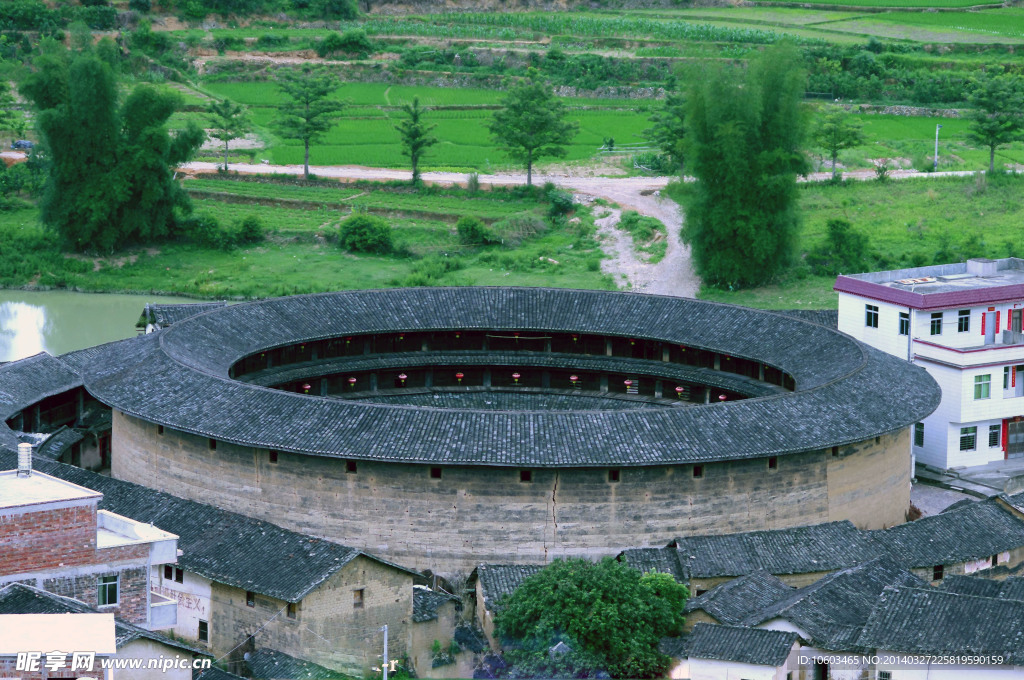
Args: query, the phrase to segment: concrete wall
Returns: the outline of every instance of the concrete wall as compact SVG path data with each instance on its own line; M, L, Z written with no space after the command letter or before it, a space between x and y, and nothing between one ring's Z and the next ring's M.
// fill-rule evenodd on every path
M191 656L183 651L148 639L140 638L120 648L114 658L121 659L141 659L142 663L140 668L130 670L114 671L114 678L130 678L134 680L192 680ZM153 659L155 664L161 664L168 659L176 659L186 661L189 665L185 668L173 667L162 668L158 665L154 668L149 668L148 663Z
M255 635L255 649L266 647L337 670L361 676L379 661L383 639L380 630L385 623L389 628L389 657L400 659L408 652L409 631L412 615L412 575L360 556L332 576L298 604L295 618L286 617L286 602L256 593L254 608L246 605L246 591L216 582L212 583L212 619L210 628L212 652L219 657L229 652L251 635ZM361 609L354 606L356 589L363 591Z
M187 640L191 643L201 645L209 643L200 643L198 639L199 629L199 621L205 621L210 625L212 612L211 603L211 580L187 571L183 573L182 583L164 577L163 564L153 568L151 579L155 591L177 601L177 625L172 629L174 634Z
M608 468L533 470L532 482L521 482L518 468L443 467L441 479L431 479L429 466L358 461L356 473L347 473L344 460L282 453L272 464L266 451L219 442L213 451L207 439L166 429L158 435L157 426L114 411L113 476L198 501L211 503L306 533L324 536L412 566L442 572L469 571L481 562L544 563L558 556L612 556L625 547L662 546L680 534L784 528L847 518L864 528L882 528L901 522L909 505L909 446L905 433L842 449L838 458L822 450L779 456L777 469L769 469L766 458L705 464L702 478L694 478L692 465L621 468L619 482L608 482Z

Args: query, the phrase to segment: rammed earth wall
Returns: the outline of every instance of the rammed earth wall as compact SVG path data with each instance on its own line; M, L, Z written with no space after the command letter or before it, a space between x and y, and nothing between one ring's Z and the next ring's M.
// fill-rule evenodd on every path
M882 528L903 522L909 505L910 471L907 430L840 448L836 456L830 449L779 455L776 469L770 469L767 458L704 463L701 477L695 479L693 465L621 467L618 483L609 481L609 468L532 469L530 482L520 481L520 467L441 466L441 479L432 478L430 466L357 460L355 473L346 472L345 460L280 452L277 463L270 463L268 451L219 442L212 451L208 439L157 426L114 410L112 476L273 522L289 529L330 538L415 568L467 572L480 562L543 563L556 557L612 555L627 547L661 546L680 535L774 529L847 519L861 528Z

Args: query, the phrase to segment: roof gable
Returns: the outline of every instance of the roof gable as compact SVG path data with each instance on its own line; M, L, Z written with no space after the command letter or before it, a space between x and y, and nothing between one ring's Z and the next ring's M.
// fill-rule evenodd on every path
M764 570L750 574L740 577L716 587L701 595L688 600L685 608L686 612L702 610L722 623L735 625L771 604L785 598L795 590Z
M799 639L797 633L713 624L698 623L684 642L684 650L690 659L704 659L728 661L768 667L779 667L785 663L794 645Z

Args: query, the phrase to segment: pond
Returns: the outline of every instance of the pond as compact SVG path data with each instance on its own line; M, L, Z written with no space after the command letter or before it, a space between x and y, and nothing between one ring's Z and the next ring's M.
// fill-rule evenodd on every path
M147 302L197 302L187 298L145 295L78 293L65 291L38 291L0 290L0 361L10 361L23 358L44 351L56 355L108 342L135 336L137 332L135 326Z

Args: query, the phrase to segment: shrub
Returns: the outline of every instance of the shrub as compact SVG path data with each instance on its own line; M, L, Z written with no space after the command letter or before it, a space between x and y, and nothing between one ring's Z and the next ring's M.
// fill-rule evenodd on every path
M807 262L816 276L832 276L843 272L850 273L869 271L872 258L867 236L853 228L849 221L842 219L830 219L827 224L828 232L825 243L814 248L807 254Z
M378 254L386 254L393 251L392 228L383 218L362 213L357 213L342 221L340 228L340 243L342 247L350 251Z
M480 189L479 174L475 173L470 173L467 177L466 187L467 191L471 194L477 193Z
M482 221L474 217L464 216L457 221L456 228L459 242L465 245L474 246L480 246L495 242L493 236Z
M183 221L181 225L181 232L184 239L190 242L209 248L229 250L235 245L233 235L226 231L214 216L206 214L196 214Z
M263 241L265 237L265 230L261 221L256 215L248 215L240 221L236 222L234 233L234 242L239 245L257 243Z
M132 10L143 13L147 13L151 11L151 0L129 0L129 8Z
M572 194L566 191L555 188L553 188L545 194L549 203L548 215L552 217L569 214L575 210Z

